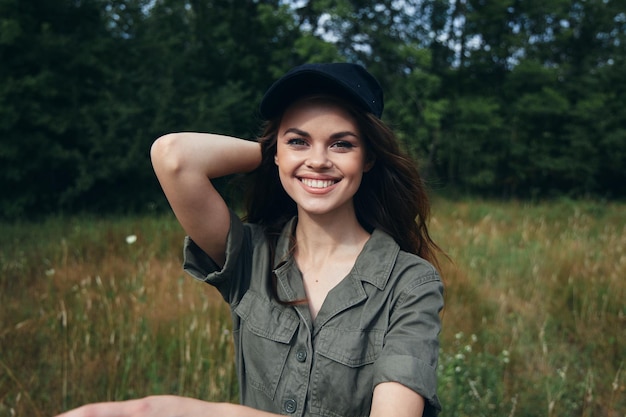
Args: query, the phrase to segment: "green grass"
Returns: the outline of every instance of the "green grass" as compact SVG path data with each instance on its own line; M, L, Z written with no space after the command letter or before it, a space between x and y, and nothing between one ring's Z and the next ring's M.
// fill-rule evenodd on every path
M437 201L434 211L433 234L456 262L444 269L448 289L442 341L443 349L440 370L440 392L447 406L446 416L484 415L503 416L623 416L626 412L625 378L626 338L626 206L622 204L565 201L547 204L531 205L521 203L461 202Z
M442 267L447 286L439 372L439 395L445 408L441 416L625 416L626 405L626 204L564 201L540 203L435 200L431 228L434 237L453 259ZM237 401L228 307L214 289L185 275L181 268L183 232L172 216L104 219L89 218L54 218L41 223L0 224L0 416L48 416L87 402L128 399L151 394L170 393L220 401ZM129 235L136 235L136 243L126 243Z

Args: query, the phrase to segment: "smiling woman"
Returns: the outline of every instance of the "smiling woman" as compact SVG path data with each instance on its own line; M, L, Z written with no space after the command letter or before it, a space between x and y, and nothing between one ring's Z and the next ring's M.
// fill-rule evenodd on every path
M282 186L298 208L298 217L316 216L316 223L329 220L340 224L351 220L354 224L347 230L357 230L361 228L355 216L353 204L353 197L360 185L362 176L371 167L367 160L367 153L356 122L345 109L327 98L303 98L289 107L282 117L278 132L275 160Z
M401 152L393 132L381 121L384 100L377 80L360 65L338 64L307 64L293 69L271 86L259 107L266 123L263 135L256 142L218 135L198 133L170 134L156 140L151 151L154 169L177 218L187 233L184 268L190 275L217 288L231 308L241 405L212 403L180 397L154 397L128 402L91 405L66 413L66 417L93 415L166 417L172 409L180 416L265 416L269 415L407 417L436 415L441 408L435 391L443 287L436 268L438 248L428 234L429 203L419 174L411 159ZM212 184L214 178L241 172L253 172L246 217L242 220L230 209Z

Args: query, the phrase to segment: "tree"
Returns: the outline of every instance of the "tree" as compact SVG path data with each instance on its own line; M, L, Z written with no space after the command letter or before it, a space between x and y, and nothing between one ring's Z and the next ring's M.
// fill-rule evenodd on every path
M83 153L87 151L80 139L80 126L83 122L83 111L94 103L99 92L99 86L105 78L105 70L96 56L103 46L104 22L97 2L87 2L70 5L62 0L22 2L15 0L3 0L0 4L0 15L4 16L2 43L0 47L1 73L0 101L3 105L0 111L0 133L2 137L0 156L3 167L0 185L4 191L2 213L10 218L29 211L48 212L64 206L85 186L85 179L81 175Z
M1 217L12 218L59 211L100 210L105 212L144 209L165 202L150 169L148 152L151 143L158 135L175 130L212 130L250 137L257 133L257 102L279 68L299 59L294 51L298 32L288 8L276 3L249 1L248 7L235 7L232 2L200 0L193 1L103 0L89 2L0 0L0 13L3 17L0 56L2 62L0 88L0 117L0 161L3 165L0 186L7 191L0 202Z

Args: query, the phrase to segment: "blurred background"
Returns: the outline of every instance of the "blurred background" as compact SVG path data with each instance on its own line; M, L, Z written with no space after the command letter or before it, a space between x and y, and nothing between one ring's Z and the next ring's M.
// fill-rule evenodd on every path
M346 61L364 64L382 82L387 99L384 120L391 124L420 164L434 191L450 195L535 199L558 196L616 198L626 197L626 4L615 0L543 1L479 0L319 0L313 1L135 0L0 0L0 217L10 219L74 212L139 212L167 207L148 162L152 140L165 133L183 130L208 131L254 138L259 131L258 101L271 82L291 67L305 62Z
M189 278L181 269L183 232L168 207L150 165L149 146L161 134L185 130L217 132L254 139L261 129L257 103L270 84L291 67L306 62L348 61L363 64L381 81L387 98L384 118L419 164L433 195L430 235L451 257L441 261L446 295L438 374L443 416L626 417L626 41L626 5L623 0L297 0L0 0L0 417L47 416L89 402L126 399L155 394L176 394L217 401L238 401L229 308L213 288ZM239 182L223 181L218 184L236 209L240 198Z

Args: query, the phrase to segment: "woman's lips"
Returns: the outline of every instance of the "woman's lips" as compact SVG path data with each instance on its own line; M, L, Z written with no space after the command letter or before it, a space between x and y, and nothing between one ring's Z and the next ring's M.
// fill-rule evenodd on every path
M312 188L320 189L327 188L333 185L339 181L334 180L324 179L299 178L300 181L305 185Z

